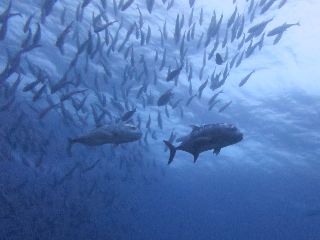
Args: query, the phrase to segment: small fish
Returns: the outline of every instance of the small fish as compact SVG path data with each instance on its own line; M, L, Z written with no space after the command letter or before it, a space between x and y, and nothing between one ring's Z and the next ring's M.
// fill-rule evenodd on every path
M34 16L34 14L30 15L24 25L23 29L24 33L28 32L30 29L31 22Z
M283 35L284 34L280 34L276 35L276 36L274 40L273 45L277 44L281 39Z
M135 0L126 0L128 1L124 3L121 9L121 11L124 11L131 6L134 1Z
M228 102L219 109L219 112L222 112L232 104L232 101L230 101Z
M43 4L41 8L41 22L44 23L45 23L46 16L47 18L51 13L55 4L58 0L44 0L43 3Z
M187 101L185 106L189 106L191 102L197 95L198 94L195 94L191 96Z
M180 67L172 71L169 71L167 77L166 76L166 81L170 81L174 80L177 76L179 76L181 71L183 67L182 64Z
M279 5L278 8L279 9L283 7L287 2L287 0L282 0Z
M208 104L209 105L211 106L219 95L224 92L222 91L224 90L220 90L220 91L216 93L209 99Z
M39 23L37 23L37 29L33 38L33 45L35 45L39 44L39 43L41 39L41 27Z
M121 120L124 122L128 121L129 120L130 120L135 113L136 112L136 108L132 109L134 110L129 111L122 115Z
M64 94L60 97L60 102L63 102L67 100L73 96L77 94L86 92L88 89L83 89L85 90L75 90L68 93Z
M276 0L268 0L270 1L266 3L262 8L260 14L262 15L263 14L270 9L270 7L274 4L272 3L276 2Z
M190 8L192 8L195 2L195 0L189 0L189 4Z
M58 47L62 55L64 54L64 48L63 48L66 36L71 30L71 28L73 24L73 22L71 22L64 30L57 38L55 46Z
M238 9L237 11L237 6L229 19L227 23L227 28L228 28L234 23Z
M158 123L158 127L162 130L163 129L163 125L162 120L161 113L162 112L158 111L158 118L157 116Z
M254 70L251 72L240 81L239 86L240 87L241 87L248 81L251 76L251 75L256 71Z
M159 98L157 104L158 106L162 106L167 105L174 95L174 94L170 88L169 90L162 94Z
M152 11L154 4L155 0L146 0L147 8L148 11L151 15Z
M182 99L178 99L177 101L173 103L171 107L173 108L171 109L175 109L182 101Z
M198 98L200 99L202 95L203 90L205 89L208 83L208 80L210 79L208 79L199 87L198 92Z
M34 102L41 98L41 97L45 91L47 87L46 85L43 85L34 95L32 99L33 103Z
M218 53L217 52L215 60L218 65L222 65L224 61L223 60L220 54Z
M91 1L92 0L83 0L81 7L83 9L87 6L88 6Z
M269 31L267 35L268 37L273 36L284 33L287 29L293 26L300 26L300 24L298 21L297 23L289 24L285 23L282 25L273 29L274 30Z
M151 118L150 113L146 124L146 128L149 130L150 130L151 124Z

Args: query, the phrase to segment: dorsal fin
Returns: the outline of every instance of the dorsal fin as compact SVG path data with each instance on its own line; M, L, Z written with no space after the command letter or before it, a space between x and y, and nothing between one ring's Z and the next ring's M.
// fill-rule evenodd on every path
M200 129L200 127L195 125L190 125L190 126L192 129L192 131L195 131Z

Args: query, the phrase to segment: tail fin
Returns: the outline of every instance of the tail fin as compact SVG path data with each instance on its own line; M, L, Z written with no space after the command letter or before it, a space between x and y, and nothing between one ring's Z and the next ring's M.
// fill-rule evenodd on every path
M72 148L73 144L74 144L74 140L70 138L68 138L67 153L69 157L72 157L72 150L71 152Z
M168 141L165 140L163 141L169 149L170 151L170 156L168 162L169 165L173 160L174 157L176 153L176 148Z

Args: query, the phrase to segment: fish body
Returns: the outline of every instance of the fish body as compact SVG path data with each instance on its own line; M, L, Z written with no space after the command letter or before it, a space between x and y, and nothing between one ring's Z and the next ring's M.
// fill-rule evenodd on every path
M89 132L78 137L69 139L67 151L71 156L71 149L73 145L77 143L88 146L98 146L106 144L120 144L132 142L139 140L142 136L142 132L135 126L127 123L125 124L118 124L104 125L97 128Z
M170 88L168 91L167 91L159 97L157 104L159 106L163 106L167 104L168 104L168 103L174 95L174 94Z
M282 25L273 29L274 30L269 31L267 35L269 37L277 35L282 34L289 28L293 26L300 26L300 24L298 21L297 23L289 24L285 23Z
M194 156L194 163L198 158L199 154L206 151L211 150L216 154L218 154L222 148L235 144L239 142L243 139L243 135L234 125L230 124L222 123L216 124L210 124L199 126L192 126L193 130L190 134L184 137L177 139L177 141L182 143L179 146L175 147L168 141L163 141L170 150L170 155L168 163L169 164L172 162L177 150L188 152Z

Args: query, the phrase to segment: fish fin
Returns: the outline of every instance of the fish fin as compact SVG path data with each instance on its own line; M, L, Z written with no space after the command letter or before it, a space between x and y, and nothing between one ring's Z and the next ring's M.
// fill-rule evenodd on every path
M221 148L217 148L213 149L213 154L218 155L220 152Z
M68 137L67 152L68 156L71 157L72 157L72 150L71 152L72 148L72 147L75 142L73 139L69 138Z
M168 141L165 140L163 141L169 149L170 151L170 156L168 161L168 165L172 162L174 157L176 153L176 148Z
M200 127L195 125L190 125L190 126L192 129L192 131L195 131L200 129Z
M194 158L194 162L195 164L199 156L199 152L194 152L196 153L193 153Z

